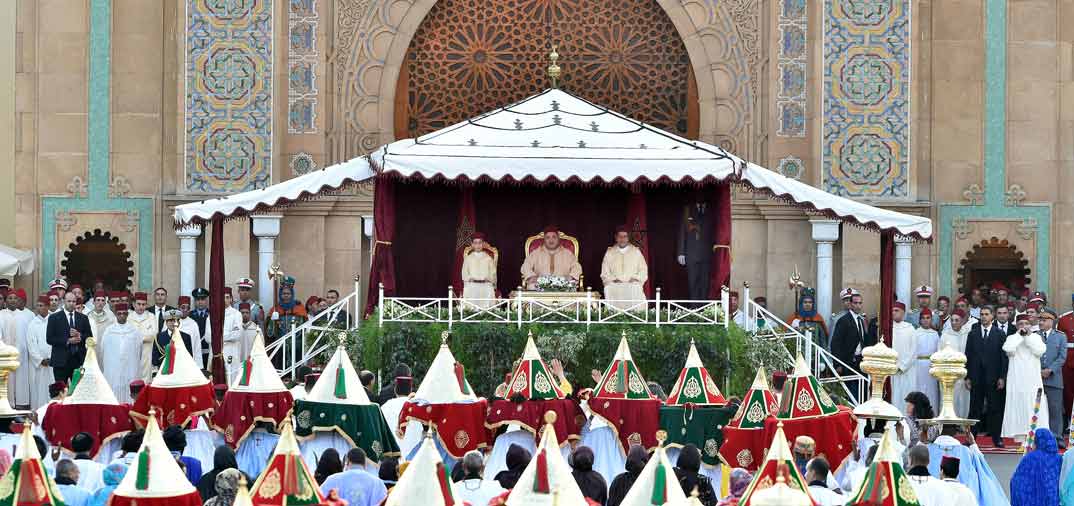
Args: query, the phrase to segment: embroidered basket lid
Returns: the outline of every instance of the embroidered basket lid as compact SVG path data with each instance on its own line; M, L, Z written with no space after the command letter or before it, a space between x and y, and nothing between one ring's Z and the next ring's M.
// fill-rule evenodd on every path
M807 417L832 415L838 412L838 408L824 389L810 371L803 357L800 353L797 357L794 371L786 380L780 406L776 416L781 419L791 419Z
M763 429L765 418L777 410L776 400L768 385L766 372L764 367L759 367L754 380L750 388L744 396L738 410L730 422L730 426L745 429Z
M259 328L252 345L249 357L242 366L241 372L230 388L231 391L239 392L270 393L288 391L281 379L267 354L264 344L263 336Z
M749 506L753 504L752 497L758 491L769 488L776 484L778 476L782 474L787 486L803 492L809 496L811 504L816 504L808 492L808 484L795 465L795 461L784 432L782 422L778 425L769 449L766 453L764 462L760 466L739 502L740 506Z
M130 498L163 498L184 496L195 491L164 442L154 410L150 410L141 447L138 452L131 467L115 490L114 495Z
M251 489L250 494L255 502L260 505L312 505L321 504L324 499L314 478L303 458L290 421L286 420L281 426L279 439L273 454Z
M520 396L528 400L562 399L565 395L561 389L551 370L543 360L535 344L532 333L530 331L521 359L511 375L511 382L506 395L508 399Z
M85 404L106 405L119 405L118 401L99 366L95 351L95 339L91 338L87 340L87 351L83 367L74 373L72 379L74 383L72 393L64 398L62 403L66 405L81 405Z
M562 455L553 425L556 415L553 411L545 414L546 423L542 430L541 438L533 457L521 475L506 501L506 506L583 505L588 504L571 473L572 470Z
M683 505L688 504L686 495L682 489L674 472L672 463L668 459L664 448L660 445L649 460L620 504L624 506L651 506L655 504L664 505Z
M444 404L472 402L478 400L465 377L465 372L462 364L457 362L446 342L446 332L439 350L413 398L414 401L432 404Z
M875 458L859 488L851 496L847 506L871 505L890 506L907 506L919 504L916 494L901 464L902 460L892 441L896 437L893 428L889 426L881 438Z
M360 405L367 405L372 404L362 385L346 350L341 343L324 368L322 373L304 400L311 402L315 402Z
M701 405L725 405L727 401L707 370L702 363L693 340L691 340L689 351L685 364L666 401L666 405L681 405L689 403Z
M633 361L624 331L613 359L594 391L594 397L599 398L628 399L649 399L653 397L642 375Z
M427 434L414 457L400 476L396 485L390 492L384 506L448 506L463 505L462 500L458 498L458 491L429 434Z
M9 469L0 480L0 504L11 505L31 504L42 506L66 506L55 483L45 470L31 431L30 424L26 423L20 436L20 440L12 463Z
M185 344L176 331L171 340L156 375L151 382L152 386L163 388L179 388L209 384L209 381L196 365Z

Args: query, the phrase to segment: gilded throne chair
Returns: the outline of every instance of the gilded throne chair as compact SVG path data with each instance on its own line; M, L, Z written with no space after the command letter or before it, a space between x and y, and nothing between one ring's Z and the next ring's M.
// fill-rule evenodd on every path
M566 249L573 254L578 261L580 252L579 242L577 238L563 232L559 232L560 242L561 247ZM527 255L539 248L543 245L544 233L538 233L527 238L524 243L524 250ZM582 290L584 285L584 274L579 277L578 284L578 290ZM526 279L522 277L521 282L521 286L526 286Z

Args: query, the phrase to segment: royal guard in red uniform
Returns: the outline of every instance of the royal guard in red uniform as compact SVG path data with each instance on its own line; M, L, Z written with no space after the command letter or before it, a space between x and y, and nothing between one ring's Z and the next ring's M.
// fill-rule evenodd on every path
M1074 311L1068 311L1060 316L1057 323L1057 329L1066 335L1068 340L1067 349L1068 347L1067 357L1063 367L1064 393L1064 421L1070 420L1072 403L1074 400L1074 353L1070 353L1070 349L1074 347ZM1074 306L1074 294L1072 294L1072 306Z

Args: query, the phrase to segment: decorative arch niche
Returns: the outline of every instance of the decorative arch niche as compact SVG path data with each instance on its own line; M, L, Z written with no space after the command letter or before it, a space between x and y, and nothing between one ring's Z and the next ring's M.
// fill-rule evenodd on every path
M957 285L964 294L969 294L973 288L983 283L988 284L998 281L1011 289L1031 286L1032 278L1028 260L1018 248L1007 240L993 236L973 245L961 260L957 273Z
M84 287L92 287L97 278L104 280L107 289L127 289L132 285L134 277L134 263L126 245L110 232L94 229L76 237L68 246L60 263L61 267L60 274L72 284L80 284Z

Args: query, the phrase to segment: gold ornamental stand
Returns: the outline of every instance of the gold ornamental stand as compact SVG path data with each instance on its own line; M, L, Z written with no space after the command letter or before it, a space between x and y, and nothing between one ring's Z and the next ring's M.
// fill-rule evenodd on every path
M978 420L958 418L954 405L954 392L957 381L961 381L968 374L965 366L967 359L965 355L947 344L942 349L930 356L931 365L929 372L940 384L942 399L942 407L939 414L933 419L919 420L922 425L944 425L969 426L975 424Z
M9 381L10 375L20 366L19 357L19 351L14 347L0 342L0 419L8 419L22 417L28 415L30 411L14 409L9 402Z
M863 349L862 353L863 359L860 365L862 370L870 376L871 386L871 396L869 400L858 405L854 410L854 415L860 418L886 420L900 420L903 416L902 412L895 406L883 399L884 386L887 379L898 371L898 352L886 345L882 339L877 344Z

